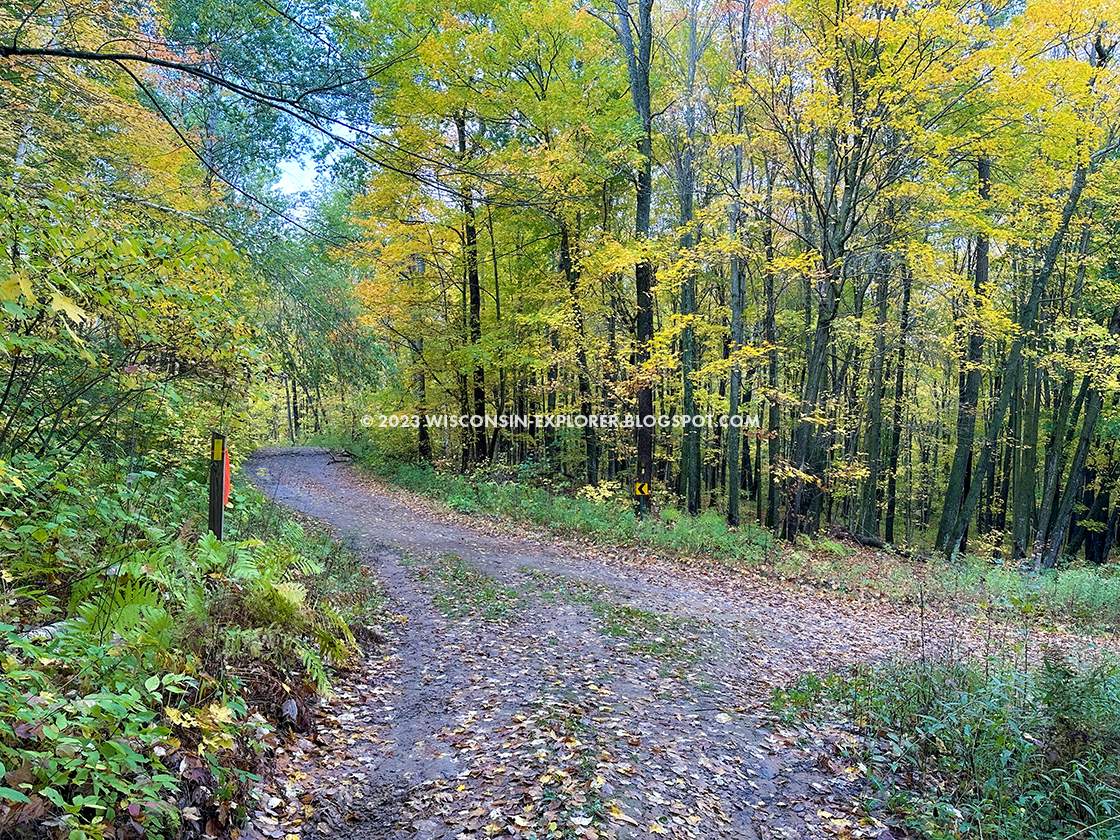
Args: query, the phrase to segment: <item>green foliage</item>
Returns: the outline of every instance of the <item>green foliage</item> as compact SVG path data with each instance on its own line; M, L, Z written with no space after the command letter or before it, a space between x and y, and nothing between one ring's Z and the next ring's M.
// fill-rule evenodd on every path
M325 692L330 688L323 661L343 663L353 649L354 639L345 621L330 605L309 603L306 579L325 572L317 560L297 554L304 532L295 523L287 528L292 542L254 540L232 545L220 543L209 533L201 539L196 553L186 552L168 560L158 572L166 593L180 604L179 618L184 628L182 643L196 648L199 655L211 659L220 654L237 659L246 655L273 664L280 671L305 669L318 691Z
M98 838L105 827L133 820L158 836L175 832L181 808L198 806L193 814L228 826L240 816L229 801L245 802L245 788L269 729L262 714L276 716L287 695L275 686L308 684L322 693L329 690L328 664L343 662L355 647L349 624L372 621L383 600L360 560L320 531L309 533L247 485L235 484L227 514L227 543L199 533L204 489L190 469L143 470L126 480L127 462L86 457L75 461L52 479L51 505L34 509L17 494L8 494L0 528L0 622L5 620L0 684L0 831L17 820L43 819ZM20 639L13 624L46 625L35 639ZM20 474L27 483L34 481L38 462L28 461ZM257 678L262 668L274 675L262 689ZM251 694L258 705L250 710L243 698ZM119 493L103 493L98 488L115 485Z
M27 819L70 830L69 837L101 837L104 828L129 818L156 834L173 832L181 820L176 798L187 783L179 771L183 742L176 735L167 715L207 698L208 726L199 732L203 750L215 757L218 784L234 774L223 767L233 753L234 739L249 721L243 704L217 695L215 682L181 658L169 671L169 652L138 633L129 641L102 641L80 630L50 640L24 640L8 625L0 625L0 637L6 647L1 661L5 679L0 680L0 768L4 786L0 788L0 831ZM257 726L265 722L254 715Z
M491 513L532 522L563 531L577 532L615 543L636 543L683 553L707 553L722 561L735 566L762 560L770 543L769 535L753 526L731 531L719 514L711 510L698 517L683 516L676 512L661 519L638 520L631 499L618 491L568 495L554 483L532 476L524 476L499 467L466 476L406 464L399 465L391 475L395 482L411 490L436 498L463 513Z
M1085 670L1073 666L1058 653L1050 650L1039 667L1025 672L1007 662L898 663L858 668L845 674L807 675L788 688L775 692L774 705L783 716L818 716L834 711L858 726L865 737L862 754L877 785L913 828L928 838L985 837L1012 840L1062 840L1074 836L1100 840L1115 837L1120 820L1120 667L1112 659Z

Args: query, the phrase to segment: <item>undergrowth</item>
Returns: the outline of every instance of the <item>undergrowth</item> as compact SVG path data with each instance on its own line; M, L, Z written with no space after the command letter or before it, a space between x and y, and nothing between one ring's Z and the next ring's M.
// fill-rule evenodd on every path
M0 827L0 836L88 838L224 835L244 817L262 757L275 744L277 727L307 725L307 703L329 689L329 665L344 661L355 647L349 624L369 620L381 602L372 580L362 578L357 560L325 534L307 531L245 483L235 484L223 543L204 533L205 476L181 467L127 474L128 463L87 459L57 475L39 496L15 492L35 478L34 469L6 476L10 486L0 488Z
M683 553L709 553L730 564L761 563L765 558L771 537L765 532L748 524L738 531L729 530L721 516L714 510L695 518L668 515L661 518L640 519L634 511L632 499L619 485L606 485L571 494L565 492L566 488L526 467L513 470L496 469L466 476L401 464L391 476L394 482L408 489L438 499L457 511L469 514L482 512L501 515L567 532L577 532L615 543L648 545Z
M836 714L856 726L863 737L859 755L887 806L912 830L933 840L965 837L1010 840L1103 840L1120 836L1120 664L1111 660L1086 669L1073 665L1057 652L1048 651L1039 667L1027 670L1008 661L907 662L862 667L821 677L810 674L773 696L776 709L782 716L819 718Z

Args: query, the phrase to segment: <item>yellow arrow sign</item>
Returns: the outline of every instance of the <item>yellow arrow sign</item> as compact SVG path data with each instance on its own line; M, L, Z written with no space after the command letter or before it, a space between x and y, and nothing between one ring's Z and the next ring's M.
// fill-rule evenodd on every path
M644 482L636 483L635 490L635 495L639 496L650 495L649 484Z

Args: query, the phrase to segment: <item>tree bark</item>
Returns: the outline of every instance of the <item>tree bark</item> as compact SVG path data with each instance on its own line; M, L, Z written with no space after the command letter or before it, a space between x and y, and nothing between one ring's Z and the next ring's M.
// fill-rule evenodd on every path
M881 264L877 273L878 317L874 339L874 351L871 363L871 377L868 410L868 423L865 444L868 460L868 476L864 483L861 504L859 531L860 536L878 537L879 527L878 503L881 462L882 399L884 387L883 372L886 352L887 304L889 271ZM879 252L876 260L885 261L886 255Z
M979 402L984 337L980 322L982 299L987 287L989 270L989 240L986 233L980 232L976 237L972 311L969 318L967 348L962 364L964 375L964 385L959 394L956 430L956 446L935 546L944 550L951 535L955 532L965 498L966 471L975 438L976 414ZM990 199L990 159L982 156L978 162L978 194L982 202Z
M638 151L640 159L635 181L636 192L635 235L639 241L649 238L652 195L652 120L650 78L653 35L652 0L636 0L636 14L631 13L630 0L614 0L617 17L616 33L622 46L627 66L632 102L641 127ZM650 344L654 334L653 265L647 257L641 257L635 266L636 308L636 360L640 379L637 395L638 428L636 433L637 453L637 481L647 483L653 480L654 438L652 424L653 418L653 390L642 369L650 354ZM639 515L648 516L650 507L648 495L637 496Z
M777 341L775 276L772 268L774 255L772 217L772 190L773 181L770 162L766 162L766 201L762 236L766 263L763 270L763 278L765 305L764 339L768 348L767 355L768 414L767 419L767 511L765 524L768 529L777 529L779 520L779 491L778 471L780 452L779 354Z
M903 293L900 318L899 342L895 372L894 401L892 412L892 425L891 440L889 445L886 514L884 524L884 536L887 544L895 544L895 522L897 506L897 483L902 426L906 355L906 344L909 333L909 307L912 275L907 265L902 268Z
M743 143L736 143L733 150L732 204L729 213L729 238L733 245L730 263L730 295L731 321L730 352L733 358L730 370L729 397L729 417L739 417L742 372L735 357L744 343L743 309L745 305L745 276L738 248L741 208L739 197L743 180ZM742 428L733 423L728 432L728 497L727 522L732 527L740 525L740 482L735 479L741 458ZM740 28L736 58L736 70L741 73L744 68L749 5L745 4L740 19ZM739 136L743 131L744 110L742 104L734 107L734 133Z
M468 311L469 340L474 352L478 352L482 337L481 322L481 284L479 267L476 216L470 186L463 186L462 206L464 215L464 252L469 302ZM485 383L484 368L476 363L471 372L472 406L474 415L484 416L486 412ZM484 423L472 433L471 461L479 463L487 458L487 441ZM461 111L455 115L460 158L465 158L467 154L466 115Z
M579 269L573 257L572 239L566 222L562 220L559 223L561 237L560 254L560 265L566 280L573 314L577 349L577 378L581 404L580 412L586 417L592 415L590 379L586 345L586 334L583 310L579 300ZM599 447L596 429L589 424L584 427L586 482L593 486L597 486L599 473Z

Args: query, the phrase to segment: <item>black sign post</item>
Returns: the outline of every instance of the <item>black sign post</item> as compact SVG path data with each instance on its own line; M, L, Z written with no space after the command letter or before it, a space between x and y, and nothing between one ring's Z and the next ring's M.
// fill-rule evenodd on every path
M224 435L213 433L209 471L209 504L208 527L218 540L223 539L223 524L225 497L225 481L226 439Z

